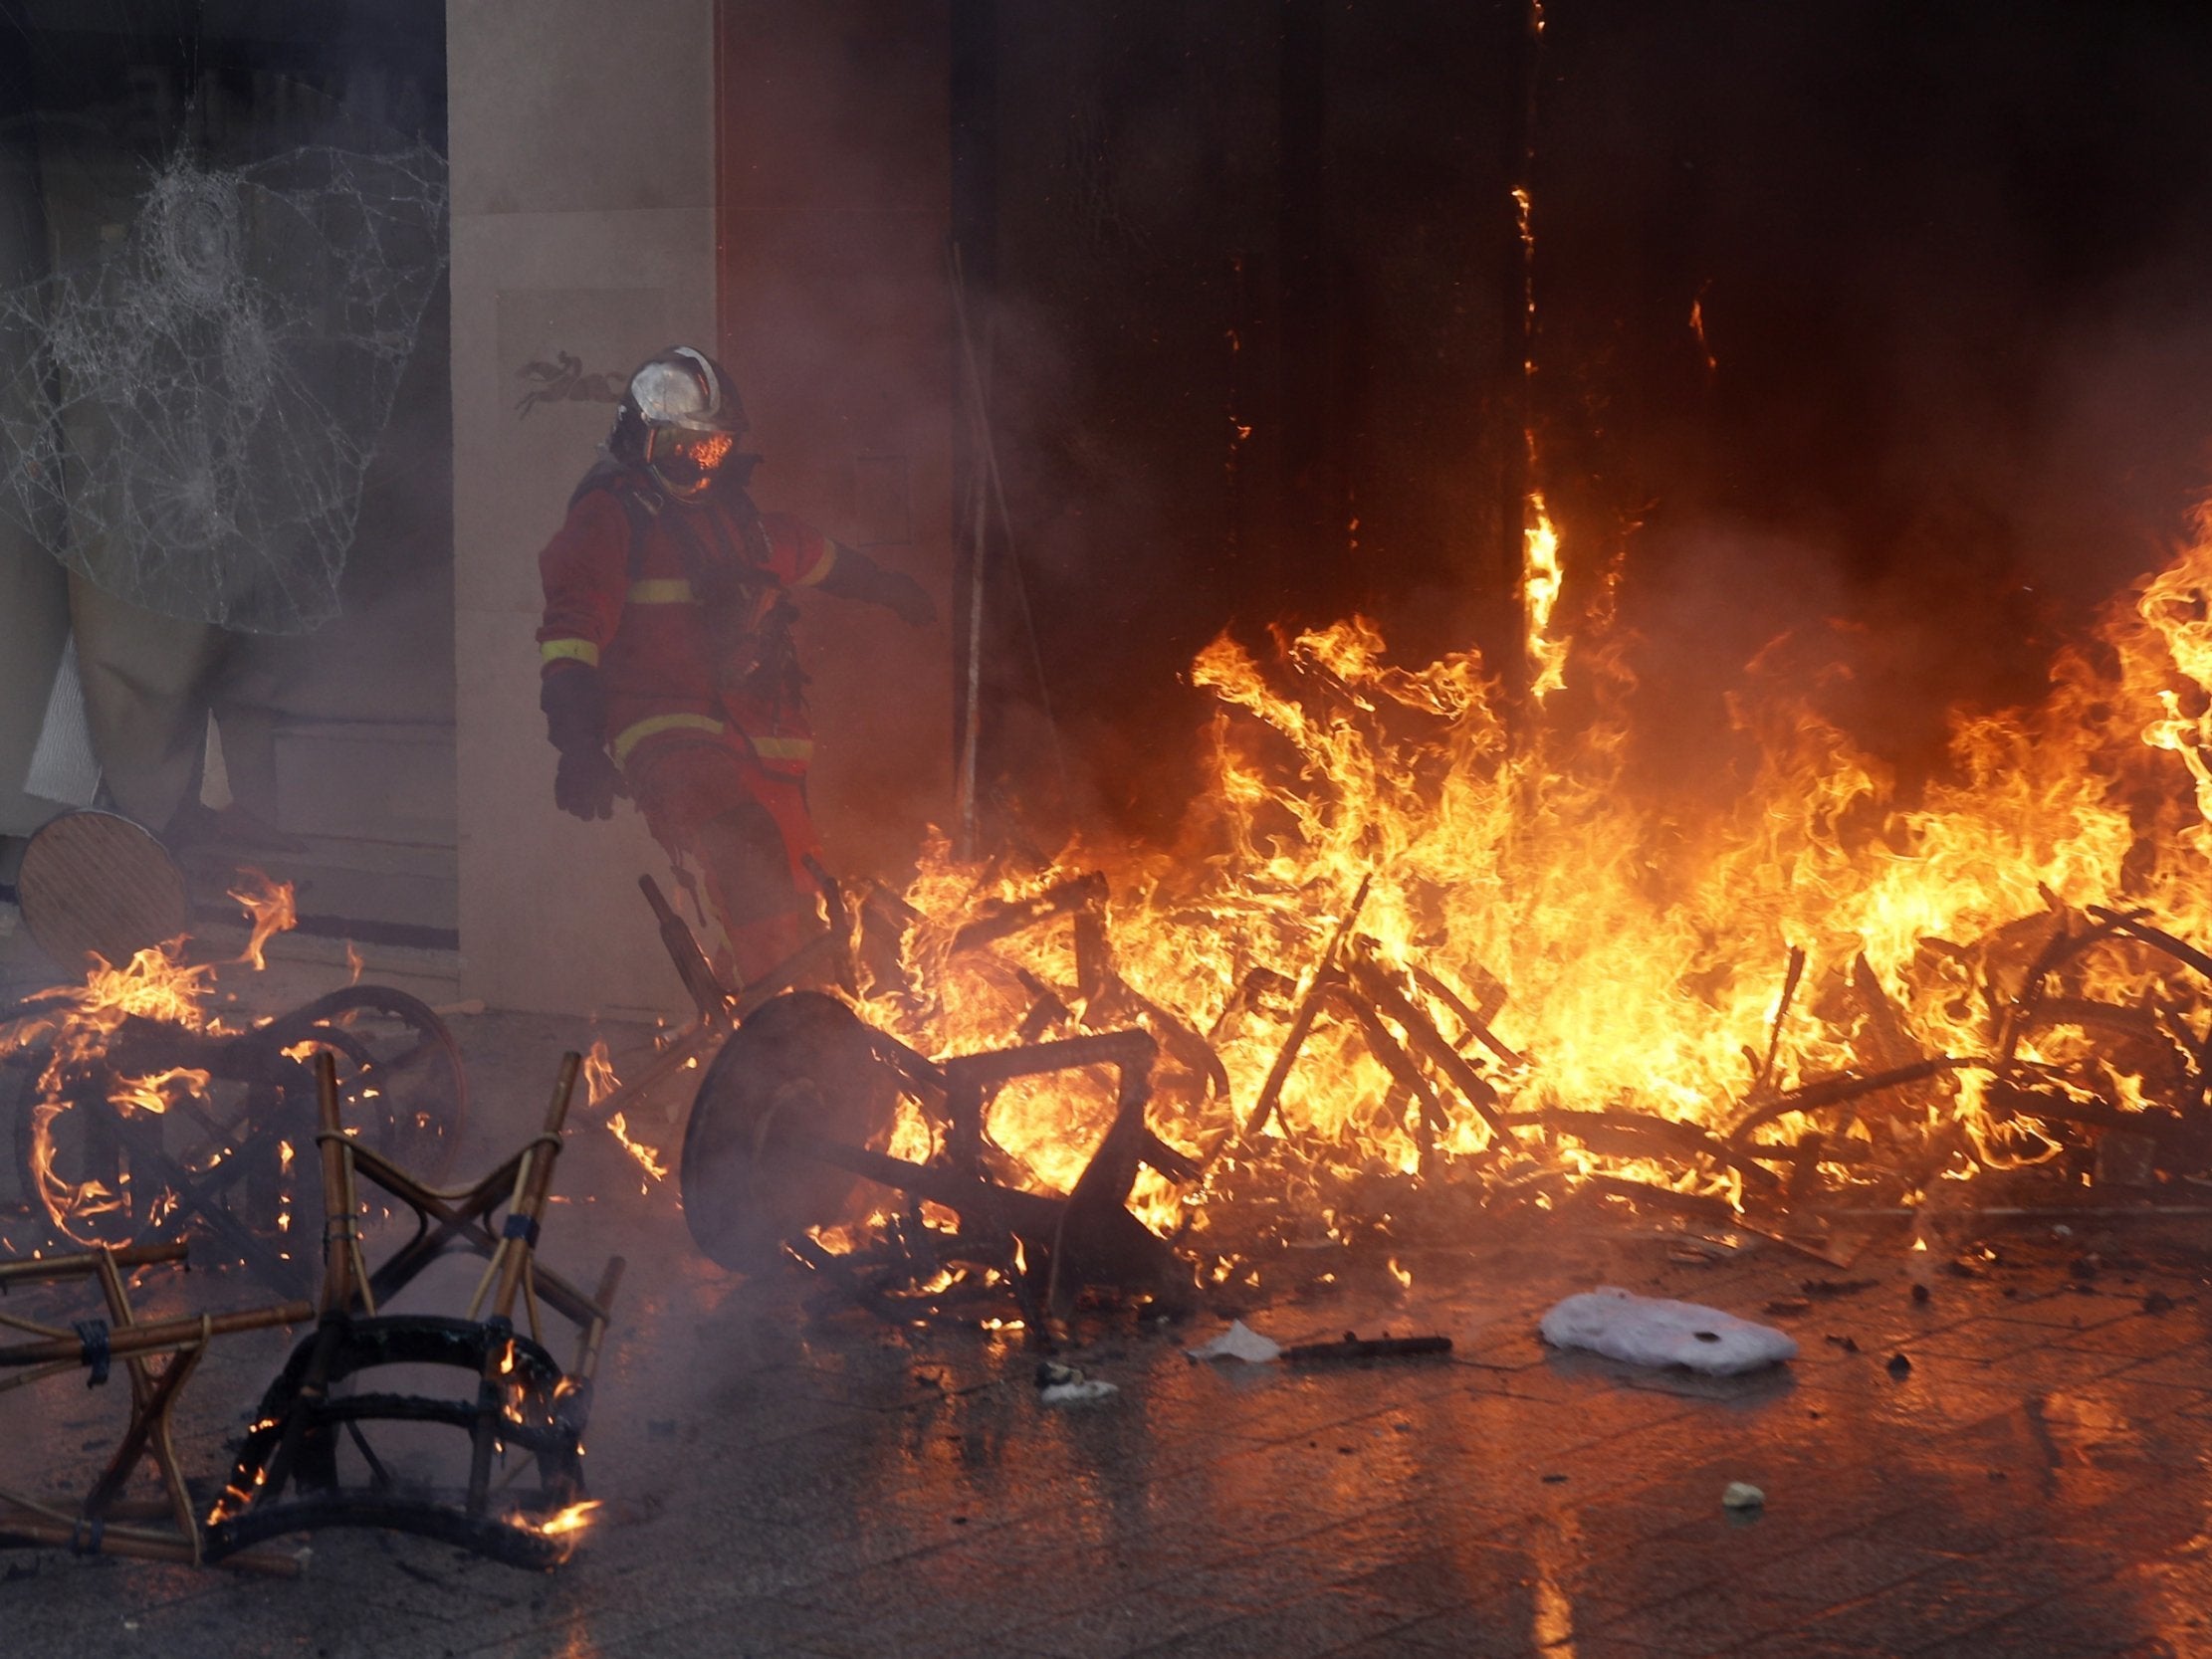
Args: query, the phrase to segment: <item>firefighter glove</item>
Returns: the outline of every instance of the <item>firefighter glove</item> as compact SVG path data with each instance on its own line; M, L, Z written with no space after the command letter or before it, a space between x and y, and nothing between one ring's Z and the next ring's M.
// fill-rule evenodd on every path
M549 737L559 753L554 786L555 803L559 809L585 820L610 818L615 797L624 792L620 773L604 746L605 720L603 696L595 670L581 666L558 668L547 675L542 686L541 707L547 718Z
M819 588L829 595L885 606L914 628L925 627L935 622L937 615L935 604L920 583L905 573L885 569L863 552L840 543L834 545L833 561Z
M938 617L933 600L917 580L902 572L886 572L881 602L912 627L921 628L931 626Z

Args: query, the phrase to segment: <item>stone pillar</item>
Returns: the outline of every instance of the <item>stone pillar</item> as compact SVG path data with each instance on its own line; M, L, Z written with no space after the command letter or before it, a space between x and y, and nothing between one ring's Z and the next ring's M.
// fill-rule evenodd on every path
M680 1015L689 1008L634 882L639 874L667 872L634 810L588 825L556 813L552 801L553 759L537 707L538 550L555 527L613 413L612 398L640 359L675 340L714 337L714 0L660 0L611 8L599 0L448 0L452 230L455 592L458 719L459 900L463 994L509 1010Z
M513 1010L682 1013L688 1007L633 883L666 867L633 811L590 826L557 815L550 800L553 762L537 710L537 551L558 522L631 367L670 342L714 342L741 387L765 463L754 496L921 578L949 614L951 347L943 247L949 218L949 14L945 0L659 0L612 9L594 0L449 0L460 902L464 993ZM832 861L841 872L886 871L911 854L924 823L949 812L950 624L915 633L888 614L808 594L801 631L822 744L813 799Z

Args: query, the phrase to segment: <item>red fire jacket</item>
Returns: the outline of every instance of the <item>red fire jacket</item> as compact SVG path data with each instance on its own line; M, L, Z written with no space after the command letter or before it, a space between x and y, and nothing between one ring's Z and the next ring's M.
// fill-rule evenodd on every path
M607 739L616 762L625 766L657 744L728 733L742 737L767 769L791 776L803 773L814 751L810 726L794 686L786 696L732 685L692 580L701 558L741 560L757 627L789 589L810 586L829 575L836 546L819 531L784 514L760 514L761 537L748 537L741 513L713 500L696 506L668 502L633 472L579 492L562 525L539 556L547 607L538 637L546 674L582 664L597 668L607 711Z

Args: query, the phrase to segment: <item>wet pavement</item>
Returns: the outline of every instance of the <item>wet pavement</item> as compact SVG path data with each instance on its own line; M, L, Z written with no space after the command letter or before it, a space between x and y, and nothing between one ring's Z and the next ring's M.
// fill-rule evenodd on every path
M553 1573L519 1572L416 1538L325 1532L295 1581L28 1552L0 1555L0 1654L210 1655L823 1656L827 1659L1325 1655L2134 1655L2211 1653L2212 1221L2013 1221L1971 1233L1962 1219L1916 1256L1900 1228L1842 1270L1776 1248L1695 1261L1650 1228L1598 1237L1565 1223L1457 1258L1410 1257L1411 1288L1246 1310L1249 1324L1286 1343L1389 1330L1452 1335L1451 1357L1306 1367L1190 1363L1181 1350L1222 1328L1218 1317L1168 1330L1104 1329L1072 1359L1119 1391L1090 1406L1041 1405L1030 1356L1011 1333L897 1333L856 1312L807 1316L787 1284L746 1285L694 1256L668 1191L653 1191L602 1132L577 1131L563 1158L543 1247L547 1261L589 1283L610 1250L630 1258L588 1446L597 1515L573 1560ZM1803 1352L1780 1370L1723 1382L1546 1350L1535 1320L1556 1297L1605 1283L1706 1303L1790 1330ZM486 1167L534 1127L559 1049L590 1035L549 1020L460 1019L480 1099L456 1175ZM0 1485L88 1483L121 1415L120 1395L66 1378L0 1400ZM186 1465L215 1473L292 1335L226 1342L194 1381L183 1410ZM267 1300L241 1273L195 1272L180 1287L195 1311ZM1763 1489L1761 1510L1724 1510L1731 1481ZM145 1275L149 1308L179 1295Z

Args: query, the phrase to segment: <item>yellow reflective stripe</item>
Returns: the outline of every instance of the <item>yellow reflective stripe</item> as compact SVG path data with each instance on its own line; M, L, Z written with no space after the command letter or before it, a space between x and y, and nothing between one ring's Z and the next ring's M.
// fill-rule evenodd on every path
M627 601L634 604L677 604L694 602L694 593L691 583L685 578L658 578L636 581L629 587Z
M710 716L687 713L677 713L651 717L630 726L615 736L611 746L617 764L623 764L636 745L651 737L672 730L697 730L719 735L727 729L725 723Z
M839 551L837 543L825 537L823 555L809 570L795 578L790 586L803 587L817 585L827 577L837 560Z
M812 739L763 736L754 736L749 739L757 755L764 760L807 761L811 759L815 746Z
M541 642L542 665L563 660L574 660L593 668L599 664L599 648L590 641L577 638L562 638Z

